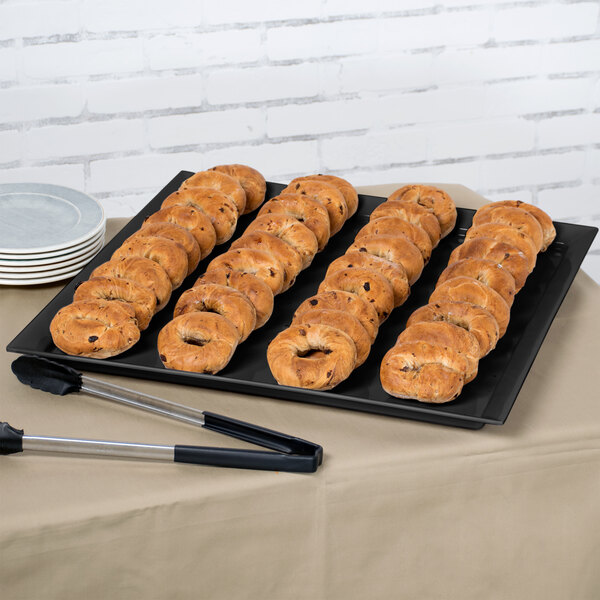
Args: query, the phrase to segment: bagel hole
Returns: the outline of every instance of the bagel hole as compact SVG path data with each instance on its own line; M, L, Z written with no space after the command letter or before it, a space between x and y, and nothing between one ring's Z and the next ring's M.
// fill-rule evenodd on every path
M199 339L194 338L190 337L184 337L183 339L184 343L186 343L192 345L201 347L205 345L209 342L209 340Z
M309 350L303 351L298 351L298 357L311 359L312 358L321 358L325 355L331 354L329 353L333 352L329 349L310 348Z

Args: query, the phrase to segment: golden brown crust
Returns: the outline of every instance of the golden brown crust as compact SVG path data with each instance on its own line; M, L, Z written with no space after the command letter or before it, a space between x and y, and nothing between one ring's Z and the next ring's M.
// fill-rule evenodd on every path
M542 228L539 222L529 213L523 209L504 206L494 206L483 212L477 211L473 218L473 226L482 225L488 223L497 223L507 225L523 233L531 238L538 253L541 249L544 241Z
M435 322L418 322L408 327L398 336L396 344L407 342L424 342L443 349L449 349L457 352L465 357L467 361L467 371L465 375L465 383L472 381L477 375L480 348L476 337L466 329L445 321Z
M424 342L404 342L394 346L386 353L381 364L380 377L382 386L389 395L404 399L411 399L431 403L443 403L455 399L460 393L464 384L467 367L466 359L457 352L440 348Z
M290 184L281 193L289 193L305 195L319 200L327 209L330 220L330 235L333 236L341 229L348 217L348 208L343 194L333 185L324 181L312 180L305 180Z
M303 268L308 267L311 263L318 250L318 244L315 236L310 229L293 217L283 214L266 214L266 215L256 217L245 230L244 235L258 231L262 231L278 237L291 246L301 255L303 263Z
M374 235L364 236L357 240L350 246L348 250L354 250L371 254L383 258L392 262L403 266L406 272L408 279L410 285L414 284L421 274L424 267L424 263L422 255L418 249L406 236L400 234L395 236L385 235Z
M407 275L404 268L401 264L397 264L383 258L364 252L355 251L349 251L335 260L330 264L326 273L326 277L338 270L357 267L365 267L373 269L385 277L391 285L394 295L394 306L399 306L406 300L410 293L410 288Z
M407 185L397 190L390 195L388 201L398 200L408 202L415 203L429 210L435 215L438 220L440 225L442 238L448 235L455 228L457 217L457 213L455 205L451 198L447 193L440 189L432 186L420 185Z
M515 247L524 254L527 259L528 263L529 272L531 272L535 266L537 258L537 251L533 240L525 234L507 225L495 223L487 223L485 224L471 227L467 232L465 238L465 242L481 237L490 238L509 244Z
M438 220L433 213L421 206L415 203L387 200L375 208L370 215L370 220L380 219L378 218L391 216L400 218L424 229L430 238L433 249L437 246L441 238L441 228Z
M372 220L360 229L355 238L357 241L362 237L373 235L396 235L401 234L407 237L418 248L422 255L425 264L427 264L431 256L432 250L431 240L424 229L399 217L383 217Z
M340 310L349 313L356 317L363 326L371 338L371 343L375 340L379 327L379 321L377 312L373 306L358 296L351 293L338 290L316 294L308 298L302 302L295 312L293 318L294 323L305 312L312 309L325 309Z
M286 193L274 197L264 204L258 214L259 217L269 214L284 214L295 218L311 230L317 239L318 251L322 251L329 240L330 234L330 220L327 210L319 200L303 195Z
M457 302L467 302L485 309L489 311L498 323L500 338L505 334L510 318L510 309L506 303L499 294L489 287L477 280L467 277L456 277L446 281L437 287L431 295L429 299L429 303L435 303L447 300Z
M157 343L160 359L166 368L199 373L216 373L224 368L228 363L236 349L239 337L239 333L235 326L226 318L218 314L207 312L190 312L179 316L166 324L159 334Z
M519 291L525 283L526 279L530 272L530 266L529 261L525 255L517 248L507 243L490 238L479 237L467 241L455 248L451 254L449 260L449 265L464 259L480 258L490 260L501 266L512 275L515 281L515 292Z
M205 258L213 249L216 243L216 233L209 217L197 208L187 205L177 205L162 209L151 215L146 219L145 224L159 223L161 222L174 223L188 230L195 238L200 248L201 254L201 259Z
M184 247L188 256L188 275L192 273L197 267L199 263L201 255L199 244L191 233L186 229L176 224L165 222L163 223L145 223L142 228L133 234L129 239L141 237L163 237L178 243Z
M213 283L230 287L243 293L248 298L255 308L256 314L256 322L255 329L262 327L268 320L273 312L274 302L274 297L271 288L261 279L252 274L238 271L229 270L225 268L215 268L199 277L194 286L209 283Z
M275 296L282 291L284 283L284 268L280 261L272 254L263 250L249 249L243 249L229 250L212 260L207 267L207 272L222 267L229 270L250 273L262 279L270 288Z
M113 253L111 260L118 260L132 256L139 256L151 259L158 263L166 272L171 282L173 289L179 287L187 275L188 267L188 256L183 246L171 240L159 237L143 237L127 241Z
M264 202L266 191L266 181L262 174L255 169L246 165L236 164L231 164L227 165L219 165L211 168L210 170L224 173L236 179L243 188L246 195L246 201L245 208L242 214L247 214L255 210Z
M193 287L185 291L180 297L175 307L173 315L174 318L192 311L217 313L230 320L239 332L239 343L244 342L255 328L256 322L256 310L245 294L227 286L211 283L205 283Z
M282 264L284 268L284 284L282 292L288 290L294 283L297 276L303 268L303 263L302 256L290 245L281 239L264 231L257 231L250 233L245 233L233 243L231 244L230 249L247 248L254 248L267 251L274 255Z
M278 384L309 389L330 390L350 375L356 363L356 346L350 337L341 330L322 324L300 324L291 326L277 335L268 346L267 359L272 373ZM317 351L316 357L312 356L313 351Z
M337 271L327 276L319 285L318 293L337 290L353 293L373 305L377 313L380 325L388 318L394 306L394 299L393 290L388 280L378 272L370 268L360 267L354 267Z
M356 213L358 207L359 201L358 195L354 187L346 180L337 176L318 174L295 178L295 179L290 182L290 185L308 180L314 180L326 182L336 187L343 195L347 205L348 211L348 219Z
M50 326L50 331L55 345L64 352L70 355L91 357L100 359L117 355L124 352L133 346L140 339L140 333L132 306L123 302L98 300L86 300L74 302L60 309L52 320Z
M499 264L487 259L481 259L471 258L461 260L450 265L443 271L438 279L436 287L448 280L457 277L464 276L476 279L499 293L510 308L513 304L515 293L515 281L513 276Z
M230 197L235 204L238 210L238 214L244 214L246 202L246 194L243 188L238 181L234 177L218 171L201 171L196 173L185 181L180 187L180 189L199 188L208 188L222 193Z
M423 306L412 313L406 324L407 328L421 322L447 322L462 328L474 335L477 340L479 347L478 359L482 358L495 348L499 338L499 328L496 320L489 311L466 302L441 301Z
M150 259L136 256L126 257L120 260L111 260L98 266L91 274L91 277L116 277L131 280L147 288L155 295L157 304L156 309L157 312L163 308L168 302L171 296L172 290L172 286L169 278L165 270L156 262Z
M505 206L515 208L520 208L525 210L538 220L543 230L543 243L541 251L545 251L554 240L556 236L556 231L550 216L538 207L518 200L506 200L504 201L497 201L486 205L480 208L476 213L481 214L494 207L499 206Z
M142 331L147 328L156 309L156 297L150 290L128 279L123 279L107 276L109 277L94 277L81 283L76 289L73 300L78 301L89 300L121 301L130 305L134 310L138 328Z
M295 323L299 325L304 324L319 324L328 325L344 332L351 338L355 345L357 354L355 368L363 364L370 352L371 346L371 341L367 332L358 319L349 313L338 310L324 309L313 309L307 311L299 316Z

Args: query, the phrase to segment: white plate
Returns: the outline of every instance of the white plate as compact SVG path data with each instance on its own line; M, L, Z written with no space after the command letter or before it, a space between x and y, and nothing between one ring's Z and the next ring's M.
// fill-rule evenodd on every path
M81 271L81 267L63 274L51 276L36 278L25 280L13 280L0 278L0 285L17 286L24 286L45 284L59 281L72 278Z
M53 263L38 265L25 265L19 264L4 265L0 263L0 277L11 278L10 274L20 273L27 274L34 276L39 273L43 273L67 267L70 270L81 263L85 264L101 250L104 244L104 239L102 236L92 247L87 249L86 252L73 257L69 256L66 260L58 260Z
M104 226L105 218L102 206L95 200L82 192L69 188L47 184L25 183L0 184L0 252L12 254L29 254L55 251L78 245L96 235Z
M5 269L6 267L39 266L53 264L75 258L87 253L100 242L104 240L105 230L104 228L91 239L67 251L62 251L58 253L53 253L34 255L12 255L0 254L0 269ZM32 257L36 256L40 258L22 259L23 256Z

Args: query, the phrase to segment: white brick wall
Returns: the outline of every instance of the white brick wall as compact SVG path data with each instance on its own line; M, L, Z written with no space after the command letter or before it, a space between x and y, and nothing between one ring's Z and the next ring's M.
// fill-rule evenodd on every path
M222 0L218 2L191 0L0 0L0 182L31 180L63 184L83 189L101 198L109 215L131 215L180 169L200 170L221 162L246 162L262 170L269 179L283 181L303 172L328 171L347 177L357 185L398 181L442 181L462 183L495 200L510 197L537 203L555 218L600 225L600 0L305 0L301 2ZM600 243L598 239L585 265L600 279Z

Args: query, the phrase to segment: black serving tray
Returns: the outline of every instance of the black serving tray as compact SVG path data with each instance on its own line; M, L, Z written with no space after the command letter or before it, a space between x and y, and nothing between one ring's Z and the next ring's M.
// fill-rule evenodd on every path
M344 253L373 210L384 198L361 195L359 210L299 277L290 290L276 297L273 315L267 324L250 336L237 350L229 365L217 375L190 373L165 369L158 356L156 342L159 331L172 317L173 309L180 294L192 285L211 259L228 249L229 243L216 248L174 294L167 307L155 316L137 344L124 354L108 359L99 359L67 356L53 345L48 326L56 312L71 301L77 284L87 279L94 268L107 260L128 236L140 228L145 218L159 209L162 201L193 173L182 171L120 231L90 263L62 289L7 347L10 352L38 355L71 364L79 369L197 386L318 404L475 429L487 424L504 424L548 330L598 230L591 227L556 222L557 238L548 251L539 255L536 267L514 302L508 331L495 350L480 362L478 377L465 387L458 399L448 404L434 405L393 398L384 391L379 381L379 367L384 354L395 342L411 313L426 303L442 270L446 267L451 251L464 240L465 231L471 225L473 210L458 208L458 225L439 245L404 305L396 309L383 325L367 361L332 391L315 391L277 385L266 361L266 350L270 341L288 325L295 310L304 299L316 292L329 264ZM234 239L238 238L255 217L255 213L240 218ZM267 183L267 199L279 193L284 186L276 183Z

